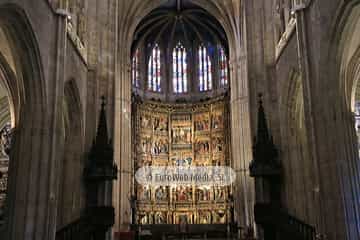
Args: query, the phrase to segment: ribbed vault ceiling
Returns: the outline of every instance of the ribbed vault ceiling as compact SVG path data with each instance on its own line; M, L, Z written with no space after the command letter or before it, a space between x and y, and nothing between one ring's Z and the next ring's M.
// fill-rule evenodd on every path
M171 0L155 9L142 20L136 29L133 47L136 47L139 43L144 41L151 44L158 42L163 42L171 44L176 44L179 40L189 47L194 42L201 42L214 44L219 43L226 47L227 47L227 40L225 32L220 24L215 17L214 17L205 10L192 3L188 0Z

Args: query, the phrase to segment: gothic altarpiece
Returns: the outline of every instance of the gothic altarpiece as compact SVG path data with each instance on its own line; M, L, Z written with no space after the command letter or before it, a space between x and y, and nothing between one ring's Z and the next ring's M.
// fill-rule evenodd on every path
M6 198L7 186L8 178L9 156L8 156L10 148L11 138L11 125L12 124L8 123L0 130L0 225L2 225L4 220L5 202Z
M141 167L148 166L229 166L229 127L229 116L224 97L200 104L164 104L156 102L135 102L133 108L135 112L134 116L135 128L133 128L135 139L134 150L134 167L135 171ZM231 196L232 190L231 186L223 187L207 186L203 187L189 186L162 186L156 187L139 185L134 181L134 191L137 199L136 216L137 224L177 224L181 223L196 224L223 224L231 222L232 208Z

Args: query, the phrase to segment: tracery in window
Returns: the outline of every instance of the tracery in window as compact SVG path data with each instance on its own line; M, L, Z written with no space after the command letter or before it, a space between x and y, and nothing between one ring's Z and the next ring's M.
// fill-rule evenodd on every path
M140 62L139 49L137 49L134 54L132 58L132 83L134 87L138 88L140 85Z
M155 92L160 92L161 90L161 52L158 44L155 44L154 48L152 50L148 65L148 89Z
M225 53L224 49L221 45L219 48L219 59L220 67L219 65L220 77L220 86L223 87L227 86L228 84L229 75L228 68L228 62L227 57Z
M179 42L173 50L173 89L174 93L185 93L188 91L187 66L187 54L186 50L180 42Z
M204 45L201 45L198 50L199 68L198 66L199 82L199 90L202 91L207 91L212 89L212 76L211 69L212 69L210 57L208 54L207 49Z

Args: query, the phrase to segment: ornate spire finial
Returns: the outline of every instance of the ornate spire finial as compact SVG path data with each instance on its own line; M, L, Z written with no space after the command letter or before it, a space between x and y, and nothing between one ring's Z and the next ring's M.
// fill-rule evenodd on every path
M262 93L260 93L258 94L259 98L259 102L258 117L258 122L257 137L258 141L264 142L268 141L269 137L268 127L267 126L265 112L264 110L262 96L263 96Z
M263 95L264 94L260 93L258 95L259 101L259 105L262 105L263 101L262 99Z
M105 109L106 103L106 99L104 95L101 97L101 108L104 109Z
M262 93L257 95L259 96L257 127L257 132L256 137L254 143L253 152L254 158L250 166L251 176L271 175L279 175L278 152L272 140L272 138L268 128L265 112L263 105Z
M106 104L105 96L102 96L101 99L101 108L98 126L96 141L97 144L104 145L108 144L109 138L108 140L107 124L105 108Z

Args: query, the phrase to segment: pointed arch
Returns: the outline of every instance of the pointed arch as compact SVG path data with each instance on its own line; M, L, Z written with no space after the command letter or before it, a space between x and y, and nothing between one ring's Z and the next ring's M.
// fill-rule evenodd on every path
M178 42L176 46L173 48L172 55L172 66L173 92L176 93L186 93L188 90L188 73L187 64L188 66L187 59L187 53L186 49L181 42Z
M137 88L141 87L140 86L140 52L139 48L137 48L134 53L132 57L132 70L131 68L132 74L132 85Z
M148 64L148 89L155 92L160 92L161 90L161 70L162 72L161 65L161 51L159 45L155 42L153 49L152 49Z
M5 34L14 60L13 74L8 69L2 58L1 68L5 76L10 77L7 81L14 106L15 120L10 157L8 191L8 199L6 203L7 209L6 215L7 229L5 238L14 239L25 239L25 234L30 232L29 224L36 226L30 230L34 237L40 239L44 238L49 239L55 231L55 226L51 223L56 215L56 210L51 205L50 197L55 197L57 193L50 189L56 189L56 159L51 146L56 142L56 135L49 133L56 129L51 127L52 122L48 114L51 109L47 109L46 86L37 38L27 15L23 9L15 4L0 4L0 27Z
M207 47L203 44L201 44L198 49L198 69L199 85L199 89L201 92L206 91L212 90L213 85L212 80L212 65L210 57L208 53Z
M228 58L225 51L223 46L221 45L218 46L219 65L219 81L220 87L227 87L229 83L229 73Z

